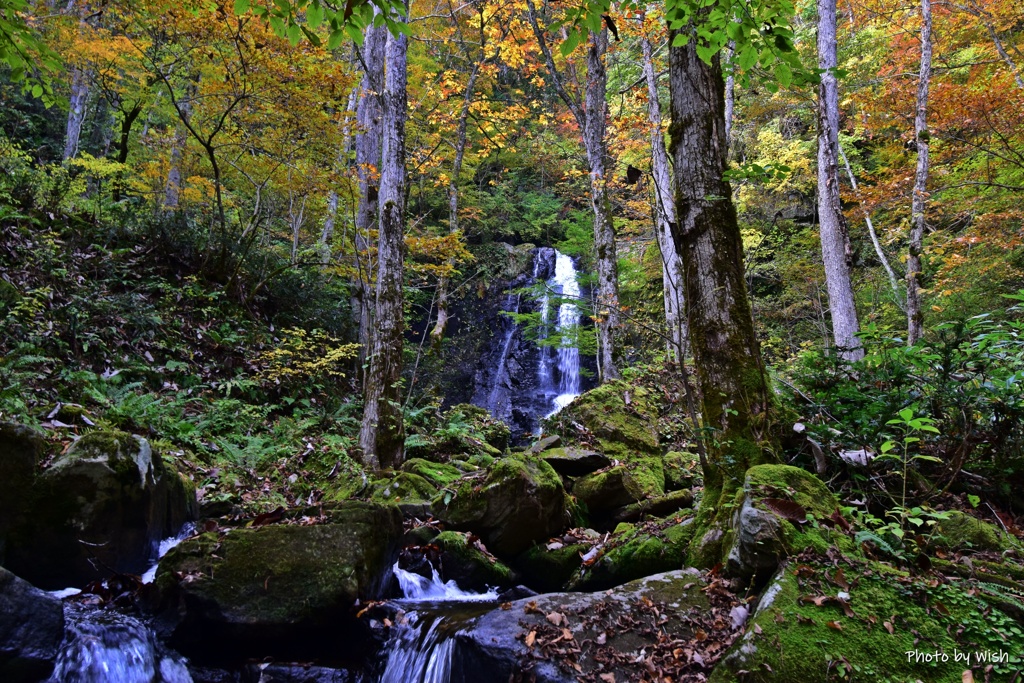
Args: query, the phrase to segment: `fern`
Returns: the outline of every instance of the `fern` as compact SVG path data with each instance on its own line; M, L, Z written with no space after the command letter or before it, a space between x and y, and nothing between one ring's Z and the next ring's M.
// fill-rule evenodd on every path
M895 558L903 558L903 553L873 531L867 530L858 531L855 537L855 542L859 545L866 541L870 541L876 545L882 551Z

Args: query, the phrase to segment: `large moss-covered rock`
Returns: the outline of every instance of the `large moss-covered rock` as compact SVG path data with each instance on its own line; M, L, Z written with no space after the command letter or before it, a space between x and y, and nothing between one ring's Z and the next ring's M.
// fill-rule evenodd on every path
M429 512L431 499L437 494L438 490L436 486L420 475L405 471L397 473L394 477L375 482L371 487L371 498L381 502L398 504L404 513L408 515L421 515Z
M559 475L543 460L517 454L497 460L483 472L463 478L458 485L455 494L446 502L447 495L434 500L433 514L454 529L472 531L481 537L489 550L500 557L514 557L534 543L543 540L561 529L565 520L566 498Z
M576 499L585 506L588 512L599 517L624 506L651 498L655 498L664 494L664 472L660 458L643 458L581 477L573 485L572 492Z
M35 477L37 465L43 457L45 445L43 435L29 427L9 422L0 422L0 502L0 563L4 563L7 537L18 526L24 524L25 518L30 512L30 496Z
M573 590L597 590L617 585L649 575L681 568L684 564L687 548L693 533L692 518L671 516L660 520L655 520L642 524L620 524L604 546L596 560L590 566L582 568L569 584Z
M64 635L64 616L60 600L34 587L0 566L0 680L12 683L44 680L51 671Z
M690 488L702 478L702 473L700 468L699 457L695 453L672 451L665 455L663 462L665 477L665 491L673 491Z
M638 457L659 455L658 412L655 397L647 390L617 379L606 383L581 395L552 419L565 436L575 431L571 426L574 422L583 426L598 442L600 451L611 458L629 460Z
M33 514L12 533L8 550L8 566L19 575L43 588L61 588L105 577L112 572L141 574L153 558L160 540L178 531L185 522L196 517L197 507L194 485L164 462L145 439L116 431L94 431L83 436L36 481L31 494Z
M589 550L590 546L583 544L559 545L550 549L547 544L539 544L528 549L516 559L515 565L521 571L524 583L530 587L541 592L550 592L568 589L570 580L581 566L581 556Z
M197 642L205 638L219 639L222 645L242 641L263 642L328 626L355 623L350 610L355 601L380 597L402 534L402 519L398 507L369 502L349 501L325 512L327 523L310 526L278 525L232 530L224 534L207 533L179 544L162 559L157 572L155 601L163 625L186 650L214 644Z
M489 588L509 588L516 584L517 577L514 571L500 560L486 554L471 544L466 534L452 531L445 531L436 536L432 542L439 549L440 571L441 578L446 581L454 580L459 587L463 589L482 592Z
M818 478L802 469L786 465L761 465L748 469L725 539L726 570L731 575L745 580L756 577L764 581L773 574L784 556L798 553L808 548L824 553L831 543L849 550L853 546L847 536L833 532L822 526L815 528L810 519L826 520L838 510L835 497Z
M827 680L878 681L961 681L964 670L973 670L973 680L1010 681L1024 658L1024 635L1012 617L993 608L982 598L980 586L957 583L937 583L931 577L913 578L880 564L865 563L853 566L817 565L802 563L783 566L763 594L749 628L711 675L711 683L814 683ZM990 674L983 673L987 663L978 661L977 655L1005 653L1008 661L998 664Z
M403 471L420 476L428 481L436 487L442 488L450 485L462 476L462 471L452 464L432 462L424 459L414 458L406 461L402 466Z
M609 466L611 463L608 457L603 454L592 450L570 447L563 448L559 447L553 447L544 451L541 457L561 475L566 476L581 476Z

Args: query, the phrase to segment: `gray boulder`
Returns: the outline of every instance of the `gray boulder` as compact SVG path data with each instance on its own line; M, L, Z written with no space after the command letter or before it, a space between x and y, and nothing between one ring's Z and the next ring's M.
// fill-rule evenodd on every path
M23 681L36 681L45 678L51 671L64 635L64 616L60 600L34 587L0 566L0 680L16 683Z
M591 450L569 447L565 448L549 448L540 455L544 461L551 465L555 471L564 476L579 476L588 474L609 466L611 462L609 458L603 454Z

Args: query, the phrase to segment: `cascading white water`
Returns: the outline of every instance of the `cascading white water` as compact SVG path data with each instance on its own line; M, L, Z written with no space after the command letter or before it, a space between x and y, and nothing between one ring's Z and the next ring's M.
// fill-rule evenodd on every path
M548 283L549 287L564 298L559 307L556 325L556 332L561 333L561 342L557 349L558 393L553 400L553 413L559 411L580 394L580 354L574 338L570 335L570 331L574 332L580 321L579 309L574 302L580 297L581 290L577 280L577 272L571 257L556 251L555 274ZM544 305L546 309L547 303L545 295Z
M444 605L472 602L479 603L495 602L498 596L494 589L482 594L461 590L453 581L443 582L434 567L430 578L402 570L396 562L393 570L404 595L398 602L409 607L409 611L397 615L387 653L387 659L380 683L448 683L451 672L451 657L454 644L450 631L456 627L446 617Z

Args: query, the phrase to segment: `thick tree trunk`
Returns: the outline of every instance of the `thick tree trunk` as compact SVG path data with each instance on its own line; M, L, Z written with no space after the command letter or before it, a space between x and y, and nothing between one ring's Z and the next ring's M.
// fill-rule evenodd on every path
M655 231L662 259L664 305L670 357L678 362L685 354L686 332L684 314L684 299L682 293L682 264L675 247L670 226L676 222L675 202L672 194L670 170L664 137L656 74L653 64L652 47L648 38L644 36L641 43L643 60L643 71L648 87L648 108L651 131L652 173L656 198L656 210Z
M589 168L597 276L597 299L596 314L599 332L598 347L602 382L620 377L615 356L615 335L619 325L618 275L615 236L611 205L607 190L607 174L606 121L607 113L606 90L607 78L604 61L608 43L608 33L606 28L597 33L591 32L587 58L587 81L584 96L584 112L586 123L583 132Z
M355 220L355 264L356 276L352 284L351 306L358 333L360 348L358 367L363 368L371 343L372 330L371 326L372 292L370 285L369 231L374 227L378 203L378 187L381 162L381 91L384 72L384 51L387 29L381 26L366 29L362 53L364 70L357 110L356 160L359 183L359 198Z
M841 357L852 362L863 358L864 353L858 336L859 326L851 278L851 253L846 223L841 208L838 171L838 132L839 124L838 101L838 86L835 70L837 65L836 0L818 0L818 32L817 41L819 68L822 72L819 90L818 113L817 190L821 248L828 292L834 344Z
M375 327L364 385L365 404L359 441L364 454L364 463L373 468L396 468L402 464L404 452L404 434L400 394L403 342L403 298L404 236L406 176L405 162L406 74L407 37L402 33L396 36L387 34L385 51L386 70L382 101L382 160L379 195L378 271L376 284Z
M698 58L693 38L684 46L670 49L671 147L675 169L675 197L678 219L672 233L685 271L684 288L690 345L702 400L703 424L714 431L707 444L707 462L704 470L705 492L698 515L690 562L706 565L721 561L722 539L731 511L729 504L748 467L772 460L776 445L771 394L754 327L744 274L742 241L729 183L723 179L727 155L722 74L717 55L710 66Z
M908 248L907 271L907 294L908 344L914 344L921 338L923 331L923 313L921 307L920 281L922 268L920 255L922 250L925 227L925 214L927 198L927 183L929 171L929 146L930 138L927 126L927 113L932 55L932 27L931 0L921 0L922 27L921 32L921 55L919 79L916 102L915 133L918 155L912 202L912 221Z

